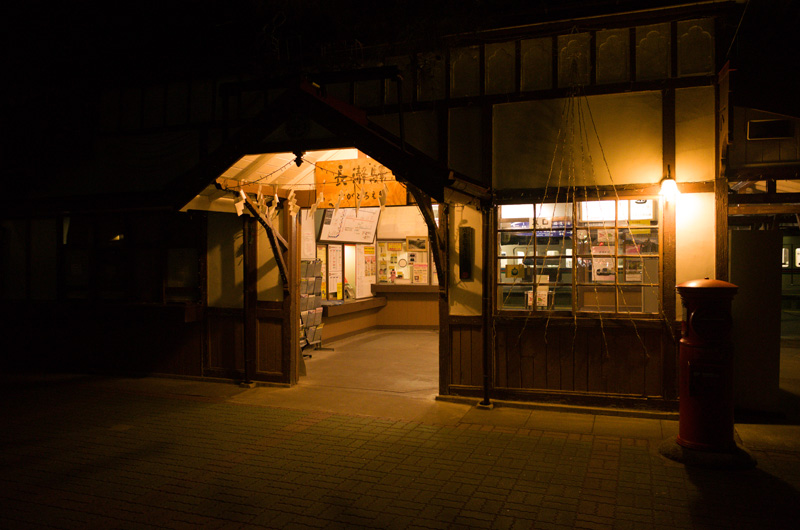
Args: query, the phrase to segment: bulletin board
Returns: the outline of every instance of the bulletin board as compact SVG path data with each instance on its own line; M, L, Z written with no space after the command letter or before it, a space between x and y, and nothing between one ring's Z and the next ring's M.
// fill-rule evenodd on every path
M368 244L374 241L377 227L380 216L380 208L359 208L356 215L356 208L342 208L338 209L326 209L323 219L319 242L332 243L347 243Z

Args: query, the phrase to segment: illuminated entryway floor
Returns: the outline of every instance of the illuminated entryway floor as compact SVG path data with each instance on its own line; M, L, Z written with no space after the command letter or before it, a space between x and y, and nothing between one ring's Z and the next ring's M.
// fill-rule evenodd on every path
M400 394L416 397L433 396L438 392L439 374L439 334L437 330L384 330L369 331L333 342L323 344L323 348L332 348L332 351L322 350L310 350L311 358L305 358L307 375L300 378L299 385L303 387L320 387L375 391Z

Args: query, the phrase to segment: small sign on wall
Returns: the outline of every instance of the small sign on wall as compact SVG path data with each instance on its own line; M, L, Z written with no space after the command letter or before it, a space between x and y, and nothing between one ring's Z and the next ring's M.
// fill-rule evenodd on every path
M387 193L385 205L407 205L406 190L402 184L396 181L392 172L386 167L371 159L354 159L350 160L328 161L316 161L315 176L315 185L317 193L323 193L324 208L334 208L341 195L339 207L372 206L380 206L380 194L386 186Z

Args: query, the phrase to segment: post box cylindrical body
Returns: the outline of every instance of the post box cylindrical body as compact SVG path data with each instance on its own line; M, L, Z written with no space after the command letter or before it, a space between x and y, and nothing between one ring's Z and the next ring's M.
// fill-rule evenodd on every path
M735 447L734 434L733 360L731 303L738 286L722 281L705 279L689 281L677 286L685 311L679 358L679 433L676 440L679 445L694 449L713 451L728 451Z

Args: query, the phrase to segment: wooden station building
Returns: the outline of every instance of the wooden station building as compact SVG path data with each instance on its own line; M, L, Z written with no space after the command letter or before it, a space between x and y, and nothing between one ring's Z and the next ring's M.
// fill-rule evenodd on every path
M736 100L738 67L730 58L731 41L744 6L736 1L662 2L654 9L622 9L621 2L588 2L590 9L555 13L528 21L442 35L435 42L391 44L359 49L357 65L328 69L324 60L281 77L249 73L103 85L96 95L89 156L72 158L41 188L32 185L24 199L5 209L2 225L3 362L7 367L154 373L293 385L302 377L302 351L319 342L310 328L322 324L321 342L382 326L439 328L439 394L510 400L536 400L671 409L678 399L676 366L682 309L674 287L685 281L706 277L737 281L728 270L733 260L752 272L753 247L769 252L773 243L758 236L738 255L734 216L794 215L797 200L790 186L800 167L797 115ZM766 337L750 376L772 386L776 338ZM331 223L360 222L371 223L372 237L349 239L332 233ZM769 410L776 397L767 389L744 405ZM662 193L663 181L676 181L679 194ZM308 267L319 258L323 271ZM307 300L322 293L321 305ZM320 321L308 316L320 307Z

